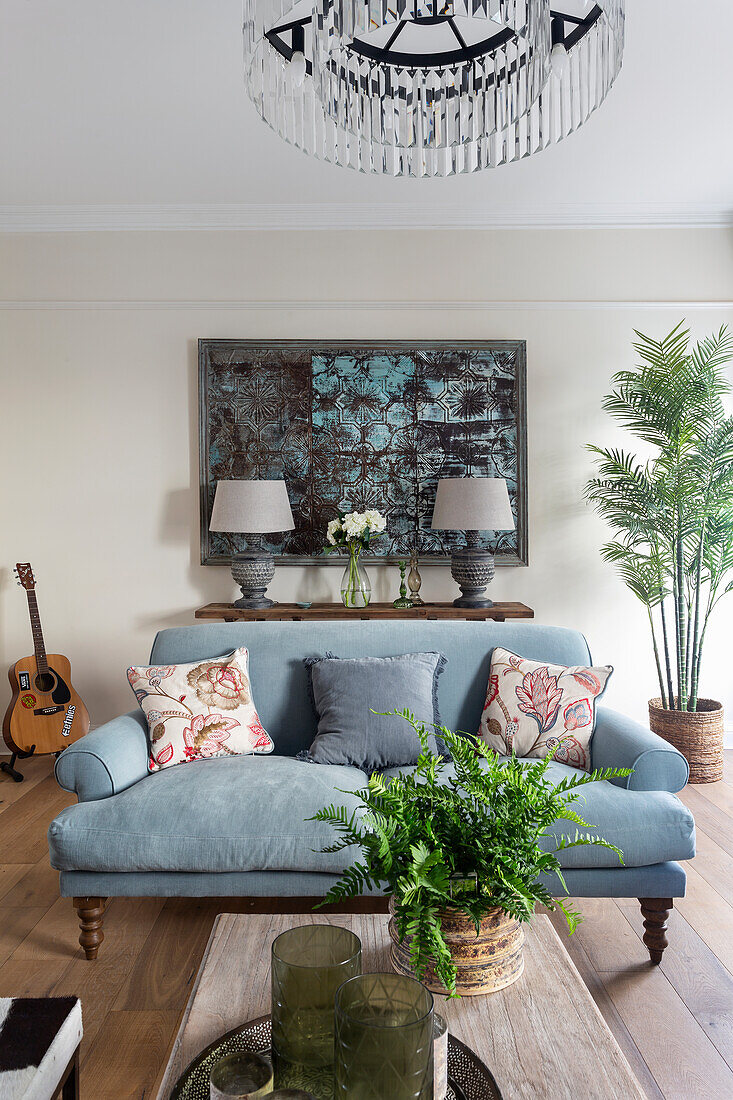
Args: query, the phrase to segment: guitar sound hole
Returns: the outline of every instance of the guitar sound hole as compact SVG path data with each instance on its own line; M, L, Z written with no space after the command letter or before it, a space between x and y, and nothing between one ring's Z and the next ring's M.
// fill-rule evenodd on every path
M55 677L49 672L45 672L43 673L38 673L34 681L36 689L40 692L48 693L53 689L55 682Z

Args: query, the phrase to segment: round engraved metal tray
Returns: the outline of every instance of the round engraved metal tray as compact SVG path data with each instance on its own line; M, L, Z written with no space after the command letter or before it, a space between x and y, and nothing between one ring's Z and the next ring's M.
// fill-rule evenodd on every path
M170 1100L210 1100L209 1076L212 1066L224 1055L239 1051L255 1051L269 1054L271 1041L271 1025L269 1016L264 1016L247 1023L222 1036L200 1053L182 1074L171 1093ZM449 1033L448 1042L448 1072L449 1084L446 1100L502 1100L502 1095L490 1071L477 1055ZM333 1089L331 1080L325 1082L322 1075L309 1076L304 1069L298 1078L279 1083L279 1087L300 1088L312 1092L320 1100L332 1100Z

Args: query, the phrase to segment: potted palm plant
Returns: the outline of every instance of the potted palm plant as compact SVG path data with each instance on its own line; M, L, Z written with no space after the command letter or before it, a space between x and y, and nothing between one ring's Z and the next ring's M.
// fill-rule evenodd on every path
M353 813L332 804L319 811L313 819L333 825L339 840L323 851L336 852L355 846L362 850L321 904L340 902L378 886L390 897L391 960L396 970L416 975L432 991L453 995L487 993L511 984L522 972L523 923L531 918L538 903L562 910L572 934L580 918L570 903L554 898L539 877L554 874L565 889L558 852L593 843L613 850L623 863L621 851L598 836L580 831L590 828L572 807L583 785L630 773L622 769L569 775L554 786L546 775L552 756L528 764L515 758L503 761L477 737L455 734L444 727L439 731L452 756L453 775L447 774L448 762L429 750L428 729L407 710L391 713L411 724L420 739L422 750L414 771L386 779L379 773L372 774L366 788L356 793L362 807ZM549 828L560 819L574 827L572 833L553 836Z
M723 778L723 710L720 702L699 696L703 652L709 620L720 599L733 588L733 418L726 414L724 400L731 390L722 368L733 359L733 339L726 329L691 346L689 331L680 324L660 342L638 332L634 347L641 363L614 376L612 392L604 399L603 408L644 445L645 458L625 450L589 446L597 461L598 475L586 484L586 497L614 529L614 538L601 549L604 559L615 565L623 580L646 609L659 682L659 696L649 700L650 727L681 750L689 761L691 782L711 782Z

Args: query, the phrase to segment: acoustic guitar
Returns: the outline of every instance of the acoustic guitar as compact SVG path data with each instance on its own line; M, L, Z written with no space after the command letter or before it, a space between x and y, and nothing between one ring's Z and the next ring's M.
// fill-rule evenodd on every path
M62 654L46 654L35 589L35 578L30 563L18 563L15 568L19 584L26 590L35 653L18 661L8 669L12 695L3 723L3 737L14 758L9 766L3 762L0 766L18 781L24 777L13 768L16 757L25 758L34 754L56 753L88 733L90 722L86 707L71 683L71 668L69 660Z

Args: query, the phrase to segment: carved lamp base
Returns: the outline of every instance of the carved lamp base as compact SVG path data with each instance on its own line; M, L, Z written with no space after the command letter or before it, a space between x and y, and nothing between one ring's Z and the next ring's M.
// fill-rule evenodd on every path
M255 609L267 608L275 605L275 601L265 597L266 590L275 573L274 557L268 551L255 547L240 554L232 560L231 571L233 578L242 591L242 597L233 604L236 608Z
M451 559L451 575L461 589L461 596L453 601L454 606L462 608L485 608L493 606L493 602L485 596L486 587L493 578L495 570L494 556L490 551L476 547L468 546L462 549L453 551Z

